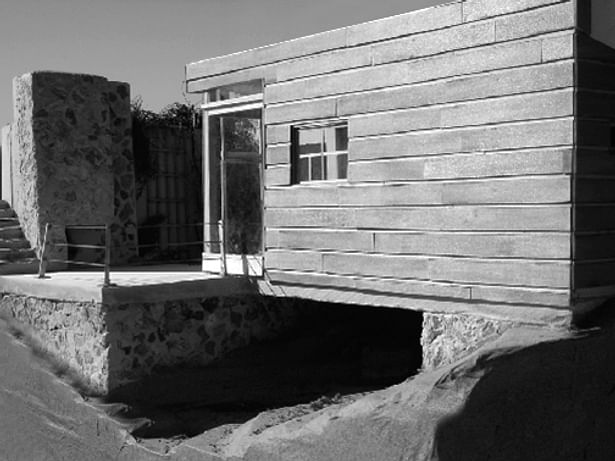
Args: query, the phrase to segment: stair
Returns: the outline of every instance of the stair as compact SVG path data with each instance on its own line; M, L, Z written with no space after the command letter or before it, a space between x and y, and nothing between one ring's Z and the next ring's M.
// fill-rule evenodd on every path
M38 262L35 251L24 236L17 218L14 212L6 201L0 199L0 275L35 273L38 271Z

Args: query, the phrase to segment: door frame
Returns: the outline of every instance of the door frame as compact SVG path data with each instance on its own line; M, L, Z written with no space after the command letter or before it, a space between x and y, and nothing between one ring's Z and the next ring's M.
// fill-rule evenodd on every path
M221 203L221 223L209 223L211 195L209 185L210 171L210 141L209 137L210 117L229 115L234 113L257 109L261 110L260 125L259 202L261 209L261 217L264 217L264 175L263 171L265 151L265 130L263 113L264 109L263 98L263 93L256 94L229 100L204 103L200 106L203 111L203 175L204 197L203 203L204 223L204 250L202 254L202 271L224 275L240 275L258 277L263 275L265 239L264 219L261 218L261 243L260 254L250 255L227 254L224 247L224 243L220 241L220 252L215 253L210 249L213 238L212 225L218 225L217 235L224 237L224 202ZM224 181L221 177L220 188L223 188ZM223 168L223 160L221 159L221 176ZM223 195L221 190L221 201Z

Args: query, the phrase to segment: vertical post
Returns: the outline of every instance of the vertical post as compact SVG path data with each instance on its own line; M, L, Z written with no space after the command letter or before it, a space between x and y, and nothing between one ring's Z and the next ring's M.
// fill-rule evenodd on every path
M51 227L51 223L46 223L45 228L43 241L41 251L39 257L39 265L38 278L44 278L46 274L47 265L48 261L47 256L47 248L49 235L49 231Z
M104 268L104 277L103 286L110 286L110 274L111 252L111 232L109 224L105 224L105 245Z
M221 219L218 223L218 232L220 241L219 246L220 244L220 252L221 272L223 276L226 276L227 274L226 255L224 239L225 239L224 232L225 232L224 228L224 224Z
M219 234L220 244L221 266L222 275L227 276L226 252L225 247L225 228L227 220L226 191L226 160L225 143L224 120L224 116L219 116L220 124L220 190L221 212L221 219L219 222Z

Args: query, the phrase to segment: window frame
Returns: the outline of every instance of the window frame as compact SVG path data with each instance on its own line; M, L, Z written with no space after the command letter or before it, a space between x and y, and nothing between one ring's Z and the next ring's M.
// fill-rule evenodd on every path
M328 184L344 182L348 182L348 156L349 152L348 119L336 119L334 120L313 121L301 124L296 124L291 127L291 135L290 139L291 147L291 185L307 185ZM338 158L345 155L346 157L345 167L346 171L345 177L301 180L300 162L302 158L306 158L311 159L317 157L321 158L321 167L326 164L325 160L329 157L333 157ZM299 133L303 130L309 130L311 129L321 129L323 138L321 142L321 147L320 152L309 153L301 155L299 152ZM325 129L343 127L346 129L346 150L324 151L324 143ZM311 168L311 160L308 160L308 177L310 176Z

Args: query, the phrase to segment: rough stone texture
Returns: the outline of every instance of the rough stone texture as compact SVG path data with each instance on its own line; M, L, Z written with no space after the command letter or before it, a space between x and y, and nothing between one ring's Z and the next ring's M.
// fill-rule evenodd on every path
M1 166L2 164L1 173L2 184L1 199L6 201L7 203L12 204L12 186L11 163L12 127L10 124L3 126L0 133L1 139Z
M33 246L40 248L45 223L50 222L54 225L51 236L51 243L66 243L65 226L114 224L116 242L132 244L132 250L123 250L118 254L127 258L135 252L136 238L134 202L134 172L124 164L132 155L130 148L129 91L127 85L108 81L104 77L48 72L34 72L14 79L13 170L13 206L19 217L26 236ZM66 248L55 246L49 256L66 260ZM123 170L116 187L114 171ZM122 262L118 256L114 262Z
M106 97L109 109L109 124L111 139L112 159L112 168L114 179L114 219L111 227L113 248L112 253L112 264L121 263L132 259L137 256L137 224L136 201L136 190L134 164L134 157L132 147L132 121L130 105L130 88L128 84L121 82L108 82Z
M108 307L106 319L110 349L110 388L145 375L158 366L170 366L178 364L205 365L233 350L248 344L253 340L268 338L289 326L296 311L291 309L281 309L277 303L256 296L213 298L139 304L125 304Z
M6 294L0 300L0 312L6 312L19 321L31 327L37 337L52 354L78 372L92 388L104 394L125 383L145 376L156 367L182 364L204 365L239 347L245 346L254 340L270 337L290 326L298 310L281 307L278 302L256 296L195 299L167 302L112 305L93 302L68 302Z
M67 302L14 295L4 295L0 301L0 312L6 312L19 321L29 326L33 329L37 339L56 357L73 369L78 371L90 387L99 391L105 391L109 372L108 367L108 347L106 337L106 327L104 314L99 303L75 302Z
M464 314L445 314L423 313L423 328L421 338L421 343L423 350L423 369L432 369L452 363L476 350L484 344L495 339L511 327L514 323L490 319L480 316Z

